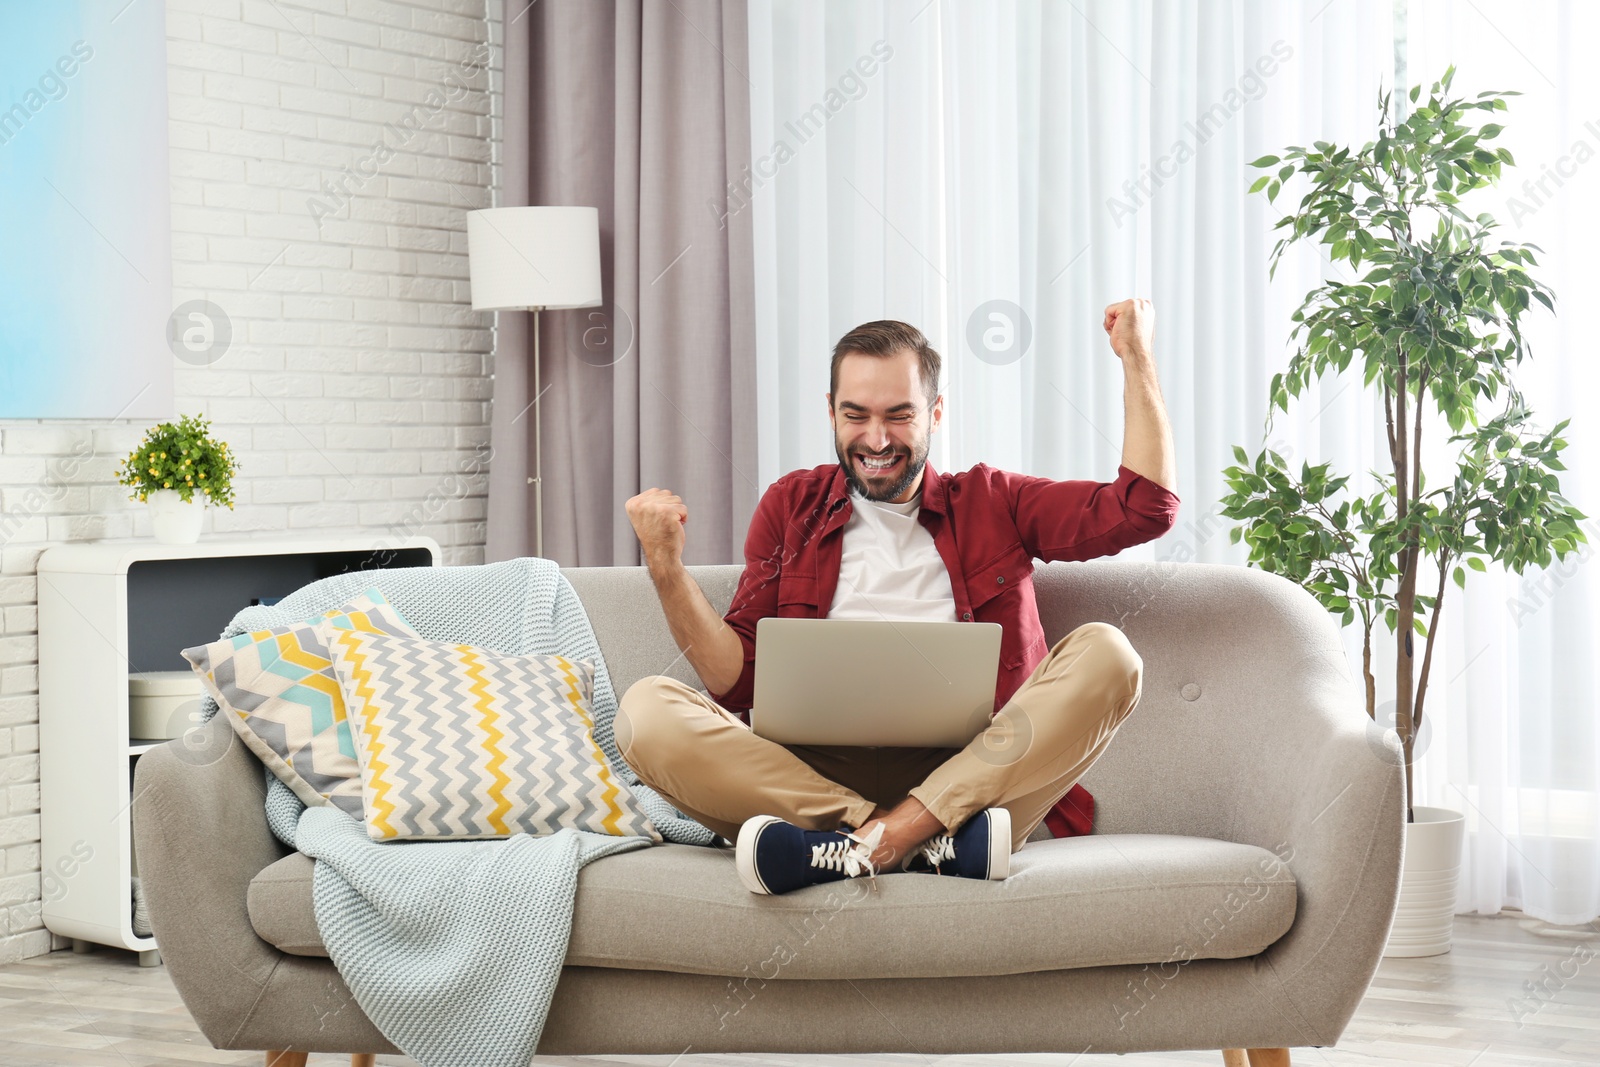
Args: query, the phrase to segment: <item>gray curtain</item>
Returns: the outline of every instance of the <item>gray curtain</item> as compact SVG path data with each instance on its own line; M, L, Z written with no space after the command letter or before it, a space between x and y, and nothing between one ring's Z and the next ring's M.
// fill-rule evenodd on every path
M599 208L605 306L543 313L541 324L544 555L566 565L632 565L640 559L623 503L642 488L665 487L681 494L690 513L685 560L691 563L737 562L759 489L755 481L755 379L751 228L748 210L722 218L730 177L746 174L750 156L745 0L538 0L507 3L503 205L587 205ZM533 553L531 315L502 312L496 348L486 557L495 560Z

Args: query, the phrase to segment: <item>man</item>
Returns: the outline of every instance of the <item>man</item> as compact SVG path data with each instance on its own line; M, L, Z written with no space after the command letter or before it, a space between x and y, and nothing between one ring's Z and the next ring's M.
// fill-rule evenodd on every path
M615 727L622 755L641 778L687 814L736 843L737 868L748 889L762 894L923 863L942 874L1003 879L1015 852L1103 751L1140 696L1143 664L1121 631L1104 622L1087 622L1047 649L1034 598L1032 559L1085 561L1165 534L1176 518L1175 458L1152 353L1153 309L1148 300L1127 300L1106 308L1103 325L1126 376L1124 447L1116 481L1055 481L978 467L944 476L927 464L930 439L943 418L939 357L916 328L894 321L868 322L842 337L833 352L828 408L839 462L789 474L771 485L758 505L747 537L745 567L728 614L720 618L681 563L688 512L679 496L654 487L627 501L627 509L676 642L712 696L665 677L644 678L624 694ZM994 718L964 749L786 746L755 736L745 722L753 690L756 622L771 616L996 621L1003 629Z

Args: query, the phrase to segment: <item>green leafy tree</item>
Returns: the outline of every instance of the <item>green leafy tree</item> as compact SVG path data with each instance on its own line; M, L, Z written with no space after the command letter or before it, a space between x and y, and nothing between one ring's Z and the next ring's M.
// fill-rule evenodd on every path
M1490 559L1518 573L1577 551L1584 516L1558 493L1566 419L1541 434L1511 377L1512 367L1531 354L1521 326L1534 301L1553 311L1553 293L1531 275L1536 245L1490 241L1498 223L1488 214L1471 217L1458 206L1461 195L1495 182L1514 161L1508 149L1490 146L1503 127L1491 122L1476 126L1477 112L1504 112L1512 92L1485 92L1472 99L1450 96L1453 65L1420 102L1421 85L1410 90L1411 111L1403 120L1392 115L1390 94L1380 94L1378 136L1358 149L1320 141L1257 159L1251 166L1267 170L1249 189L1273 200L1297 173L1309 187L1296 209L1275 224L1283 233L1270 256L1273 275L1290 245L1314 239L1360 280L1328 282L1310 291L1293 317L1291 362L1271 380L1267 422L1324 373L1360 373L1364 388L1382 392L1390 464L1371 473L1378 489L1365 496L1346 490L1349 476L1303 461L1297 473L1270 447L1252 457L1236 445L1222 513L1239 523L1230 536L1247 544L1250 563L1300 583L1346 626L1361 618L1367 711L1376 717L1371 635L1378 619L1398 635L1395 669L1396 726L1405 750L1408 812L1413 802L1411 773L1448 578L1464 588L1468 569L1482 572ZM1457 459L1451 483L1429 489L1421 472L1424 416L1447 422ZM1419 590L1425 559L1438 582L1431 594ZM1413 635L1426 641L1419 672Z
M117 481L133 490L129 498L145 501L150 493L166 489L177 492L185 502L191 502L198 491L213 503L231 509L234 505L233 476L237 473L238 465L227 445L211 436L209 421L198 415L190 415L150 428L138 448L126 458L116 472Z

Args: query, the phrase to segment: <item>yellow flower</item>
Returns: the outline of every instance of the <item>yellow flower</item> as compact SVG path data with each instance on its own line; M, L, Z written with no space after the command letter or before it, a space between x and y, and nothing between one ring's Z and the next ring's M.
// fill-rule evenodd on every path
M165 481L162 487L170 489L172 483L169 481Z
M153 466L149 468L149 473L152 475L156 475L159 473L156 467Z

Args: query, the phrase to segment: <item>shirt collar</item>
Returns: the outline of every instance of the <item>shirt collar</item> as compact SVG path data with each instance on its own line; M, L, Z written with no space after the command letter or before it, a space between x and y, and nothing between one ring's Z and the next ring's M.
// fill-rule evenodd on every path
M946 477L936 471L930 460L924 466L922 488L922 508L941 515L947 515L946 498ZM837 465L831 481L827 499L827 506L830 512L841 506L850 498L849 483L842 465Z

